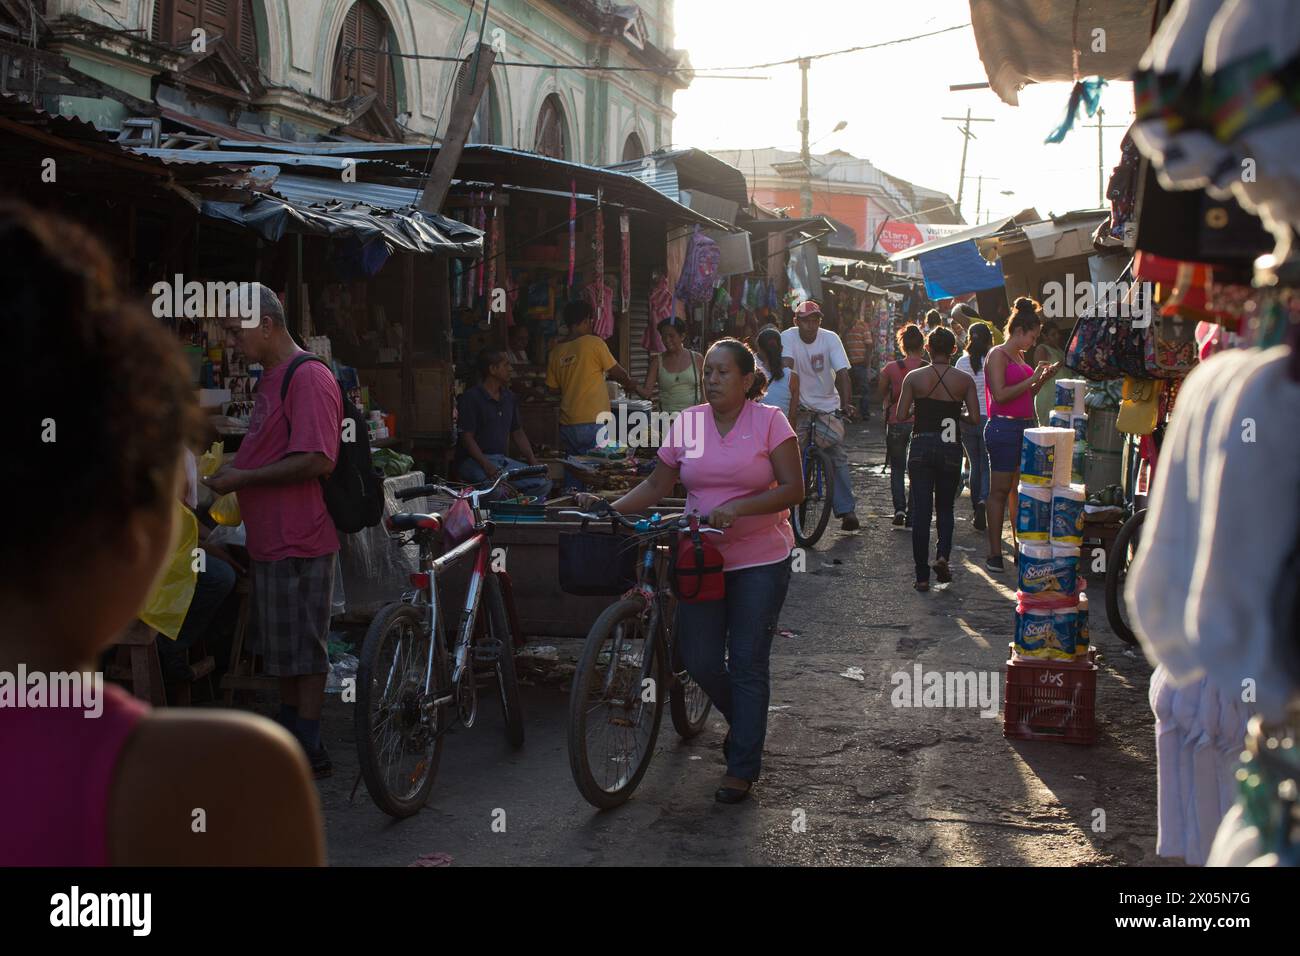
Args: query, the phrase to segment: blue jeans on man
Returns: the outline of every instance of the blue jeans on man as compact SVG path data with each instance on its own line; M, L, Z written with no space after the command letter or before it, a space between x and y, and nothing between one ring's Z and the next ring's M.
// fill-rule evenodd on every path
M510 483L523 495L546 498L552 487L552 481L548 476L518 479ZM461 481L472 484L480 484L488 480L485 472L478 462L471 458L465 458L459 463L458 470ZM486 454L485 458L500 470L510 470L527 467L526 463L513 459L501 454Z
M204 569L197 574L193 596L175 641L161 634L155 639L164 679L184 679L188 672L188 654L190 646L207 636L222 607L233 592L237 581L237 572L228 562L206 553ZM218 634L221 640L205 647L219 665L224 667L226 655L222 653L231 634Z
M789 557L776 563L725 572L725 595L721 600L697 603L678 602L676 622L677 643L684 667L726 719L731 727L727 775L750 781L759 779L770 697L770 648L790 580L791 564Z

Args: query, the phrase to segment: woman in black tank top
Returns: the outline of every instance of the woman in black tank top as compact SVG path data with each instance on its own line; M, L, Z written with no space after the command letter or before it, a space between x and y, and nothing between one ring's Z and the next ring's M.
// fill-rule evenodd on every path
M908 455L908 472L912 489L913 513L912 518L913 554L916 570L915 589L922 592L929 589L928 539L932 511L937 513L938 543L934 568L939 584L951 582L949 563L954 526L954 502L959 490L962 456L961 423L979 424L979 404L973 377L950 365L956 339L950 330L940 327L930 332L927 345L932 364L913 370L903 380L898 409L903 417L914 413L915 420Z

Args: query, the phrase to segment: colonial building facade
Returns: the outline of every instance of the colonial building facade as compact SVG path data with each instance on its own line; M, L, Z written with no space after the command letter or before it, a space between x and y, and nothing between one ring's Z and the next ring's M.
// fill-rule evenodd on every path
M28 31L26 2L0 5L0 42L23 42L31 31L42 50L65 58L74 78L63 85L68 94L36 81L44 106L112 130L132 125L144 103L155 103L169 122L232 139L270 137L292 140L348 139L431 143L446 133L455 86L468 80L468 60L478 41L483 4L448 0L35 0L39 30ZM687 84L685 54L672 49L672 0L617 4L602 0L494 0L481 36L499 56L470 139L597 165L635 158L671 142L673 93ZM31 71L10 74L12 93L25 87ZM37 63L37 73L59 73L57 64ZM98 83L108 95L90 95Z

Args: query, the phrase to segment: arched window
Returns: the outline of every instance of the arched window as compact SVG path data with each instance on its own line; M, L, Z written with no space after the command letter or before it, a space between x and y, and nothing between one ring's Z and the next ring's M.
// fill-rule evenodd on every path
M348 10L335 52L333 98L337 99L374 94L390 114L396 115L398 109L396 74L393 57L385 54L396 45L391 42L391 31L387 18L368 0L359 0Z
M622 156L623 162L640 159L646 155L645 149L641 139L637 132L632 132L628 137L624 144Z
M478 144L499 144L499 126L495 95L495 84L489 79L474 116L467 142ZM473 67L472 55L459 68L456 81L457 96L469 89Z
M535 142L535 152L553 158L568 159L568 141L567 124L562 104L557 94L549 94L544 101L539 114Z
M209 39L221 36L226 38L245 62L255 66L258 61L258 45L252 0L155 0L152 16L152 37L156 42L171 46L192 43L194 29L203 28Z

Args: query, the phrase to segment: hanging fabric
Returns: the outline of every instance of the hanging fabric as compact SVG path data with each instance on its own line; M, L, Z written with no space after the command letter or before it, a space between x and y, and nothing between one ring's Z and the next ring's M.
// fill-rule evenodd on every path
M569 211L569 254L568 277L567 285L571 291L573 285L576 262L576 223L577 211L576 178L571 178L571 195Z
M595 281L603 284L605 276L604 216L603 211L603 190L597 189L597 201L595 217Z
M625 316L630 311L631 301L630 227L630 216L625 210L620 215L620 287L621 311Z
M613 336L614 329L613 306L614 296L613 292L602 278L598 277L583 289L583 298L591 305L594 315L592 332L604 340Z

